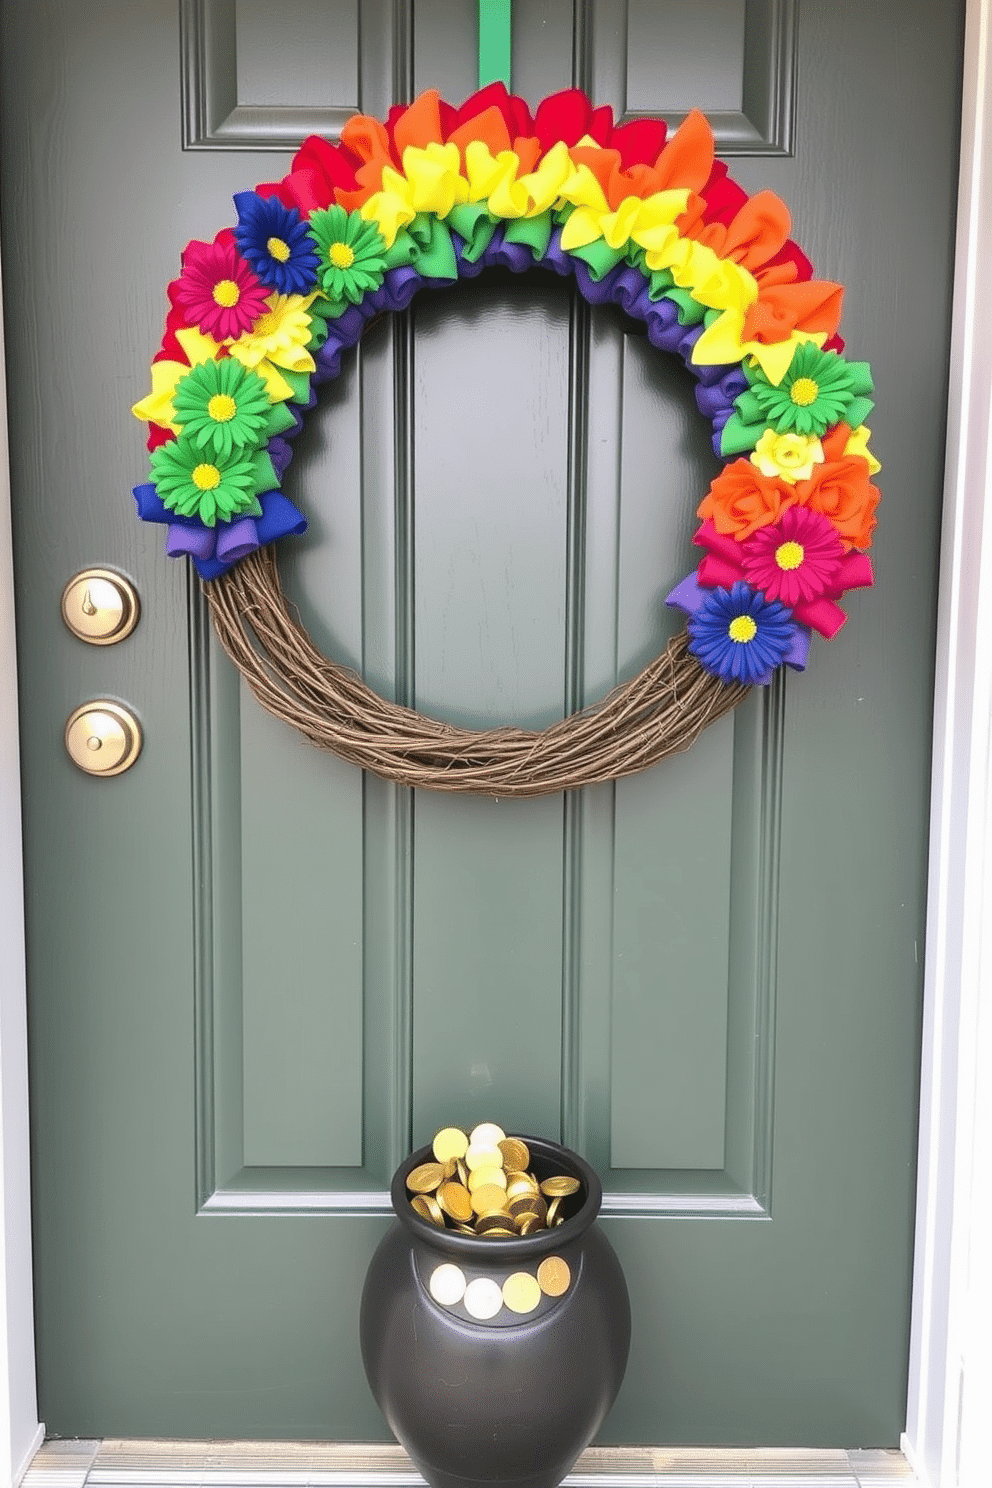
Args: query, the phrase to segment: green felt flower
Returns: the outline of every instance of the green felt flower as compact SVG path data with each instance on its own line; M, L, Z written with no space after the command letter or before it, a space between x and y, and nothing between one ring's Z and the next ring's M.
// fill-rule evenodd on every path
M267 479L275 474L267 455L261 453L247 457L238 452L225 456L200 449L186 436L154 449L150 457L153 481L165 508L185 517L194 517L212 528L218 520L228 521L237 516L262 514L257 492L279 482Z
M176 421L181 427L183 435L200 451L211 451L218 457L229 458L235 450L255 449L267 441L272 406L263 380L235 359L228 357L201 363L179 380L173 398Z
M777 432L819 436L843 419L854 425L862 422L864 405L872 406L864 396L874 390L868 363L850 363L835 352L823 352L811 341L798 346L787 372L778 385L772 384L760 367L744 367L751 387L736 400L737 411L745 424L765 423Z
M340 206L336 205L312 213L308 225L310 234L318 249L318 279L325 294L332 302L345 300L358 305L367 292L375 290L381 285L386 268L384 257L385 243L376 225L363 219L358 212L349 213Z

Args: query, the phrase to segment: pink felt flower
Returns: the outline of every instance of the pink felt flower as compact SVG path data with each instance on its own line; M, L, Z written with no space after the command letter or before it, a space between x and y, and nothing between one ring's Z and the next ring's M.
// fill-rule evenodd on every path
M795 505L784 512L776 523L755 531L741 544L741 562L749 583L764 593L768 599L777 599L791 607L834 591L844 555L844 548L832 523L823 514Z
M829 518L807 508L795 506L782 511L776 521L753 532L741 542L732 535L720 532L711 520L705 521L692 540L706 551L698 570L698 583L703 589L730 588L741 579L769 599L788 605L799 624L812 627L828 638L839 630L846 618L836 601L846 590L873 585L872 566L864 554L847 551Z
M232 241L222 241L209 244L194 241L188 245L183 255L183 273L175 285L176 299L183 308L187 324L196 325L202 333L219 341L235 339L251 329L260 316L268 310L267 291L238 252Z

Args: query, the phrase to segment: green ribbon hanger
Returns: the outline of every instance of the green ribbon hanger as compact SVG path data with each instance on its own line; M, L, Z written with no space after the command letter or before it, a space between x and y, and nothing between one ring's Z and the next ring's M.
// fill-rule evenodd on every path
M480 89L494 81L502 81L509 90L511 74L511 0L478 0L478 81Z

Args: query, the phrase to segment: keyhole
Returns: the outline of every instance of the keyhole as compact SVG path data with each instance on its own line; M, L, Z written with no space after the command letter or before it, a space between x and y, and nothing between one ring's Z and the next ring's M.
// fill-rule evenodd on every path
M81 604L81 608L83 613L88 616L94 616L97 612L97 607L92 600L89 588L87 588L84 594Z

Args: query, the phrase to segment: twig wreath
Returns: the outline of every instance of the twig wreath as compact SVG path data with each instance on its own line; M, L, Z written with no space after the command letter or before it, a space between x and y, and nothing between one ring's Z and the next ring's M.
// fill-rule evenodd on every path
M578 89L548 97L534 111L496 82L455 108L431 90L380 120L357 114L343 128L339 144L307 138L283 179L234 196L237 224L185 248L160 351L152 362L152 391L133 408L148 423L152 481L134 489L140 518L167 525L167 553L191 556L205 587L218 638L262 705L322 747L401 784L499 795L534 795L619 778L680 750L783 665L804 670L813 629L831 638L847 618L836 602L844 591L874 582L868 557L879 494L869 479L880 467L868 449L872 380L867 363L846 361L838 335L842 286L814 279L811 263L791 239L788 208L768 190L749 198L714 157L714 136L703 114L693 110L670 139L663 121L646 117L615 127L611 108L594 108ZM405 309L419 288L449 285L498 265L520 273L536 266L574 277L580 294L593 305L611 303L645 324L650 343L683 358L724 467L699 504L701 562L666 599L687 614L686 627L647 668L596 705L539 732L506 727L480 732L457 728L380 698L354 673L321 655L282 594L273 542L306 531L306 518L279 488L305 415L373 317Z

